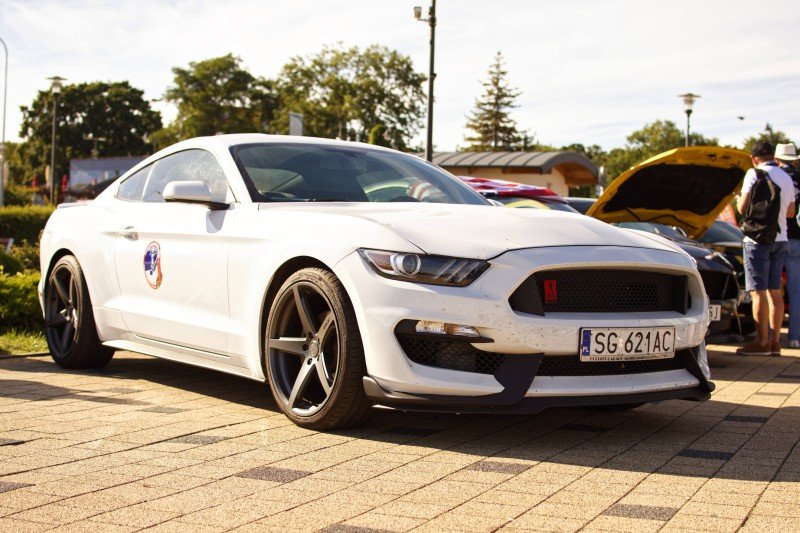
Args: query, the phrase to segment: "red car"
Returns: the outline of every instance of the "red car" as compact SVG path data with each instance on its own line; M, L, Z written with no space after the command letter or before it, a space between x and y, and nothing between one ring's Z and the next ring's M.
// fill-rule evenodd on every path
M503 180L474 177L457 176L474 190L491 199L499 201L509 207L526 207L544 209L550 209L571 212L578 212L569 205L565 199L550 189L545 187L515 183Z

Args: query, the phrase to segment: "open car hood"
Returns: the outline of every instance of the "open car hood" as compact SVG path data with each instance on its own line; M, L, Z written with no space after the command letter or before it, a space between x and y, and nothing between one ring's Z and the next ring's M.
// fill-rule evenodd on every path
M690 238L696 239L708 230L717 216L741 189L745 172L752 166L748 153L736 149L713 147L686 147L671 150L655 156L624 172L610 185L586 214L605 222L651 222L672 225L682 228Z

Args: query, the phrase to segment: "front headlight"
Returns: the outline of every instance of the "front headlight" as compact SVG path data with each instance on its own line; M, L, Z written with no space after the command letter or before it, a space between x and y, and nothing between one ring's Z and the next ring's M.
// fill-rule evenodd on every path
M358 249L360 255L378 274L387 278L418 283L451 286L467 286L480 276L488 268L489 263L483 260L459 258L411 253L364 249Z

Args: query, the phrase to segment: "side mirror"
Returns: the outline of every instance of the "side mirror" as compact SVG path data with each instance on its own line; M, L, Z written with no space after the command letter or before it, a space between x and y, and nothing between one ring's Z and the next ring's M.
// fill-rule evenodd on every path
M205 183L200 181L175 181L167 184L163 192L163 199L167 202L177 202L206 205L210 210L223 210L228 208L229 204L212 200L211 192Z

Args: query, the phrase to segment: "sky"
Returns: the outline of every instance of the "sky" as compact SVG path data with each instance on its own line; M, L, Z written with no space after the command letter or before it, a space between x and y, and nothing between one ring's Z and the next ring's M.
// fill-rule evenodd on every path
M504 56L510 84L522 92L511 117L540 143L557 146L575 143L596 144L606 149L625 146L627 135L656 119L671 120L683 129L687 120L679 94L690 92L701 95L694 107L691 130L729 145L740 145L746 137L759 133L767 123L800 142L800 12L795 1L777 0L765 3L737 0L479 0L438 0L437 5L434 143L437 150L453 150L464 146L466 115L472 110L497 50ZM0 0L0 35L9 49L6 140L19 141L20 106L32 103L37 91L49 88L48 76L61 75L70 83L126 80L144 91L146 99L159 99L173 80L171 68L233 52L254 76L275 77L290 57L314 54L326 45L365 46L379 43L411 57L416 70L428 74L428 25L413 18L413 6L422 5L425 14L431 0ZM166 123L175 117L175 109L170 104L155 102ZM422 145L424 129L415 140Z

